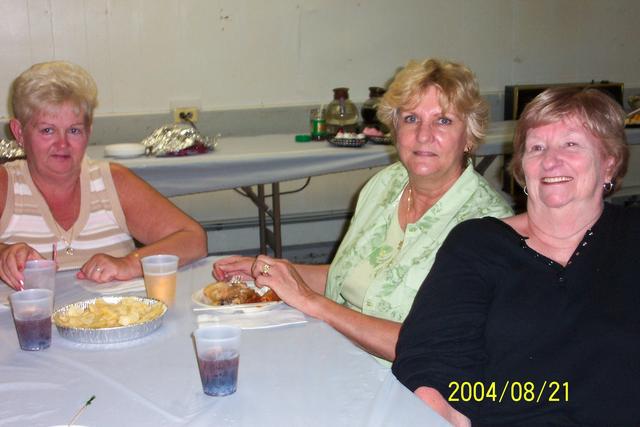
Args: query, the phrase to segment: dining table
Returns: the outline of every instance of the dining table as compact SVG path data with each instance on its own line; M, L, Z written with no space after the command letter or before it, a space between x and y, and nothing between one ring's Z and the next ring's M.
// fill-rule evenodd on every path
M10 289L2 284L0 299L0 427L66 425L91 397L96 397L79 415L75 424L86 426L252 426L444 426L448 424L395 379L387 365L381 363L324 322L307 316L282 302L263 307L260 311L223 311L206 305L198 297L205 286L212 282L211 267L217 257L209 257L182 267L178 271L175 303L168 310L159 329L138 339L123 342L96 344L75 342L63 337L53 326L51 347L40 351L22 351L19 346L10 310L5 301ZM205 396L200 380L192 331L207 324L234 324L242 327L238 387L234 394L222 397ZM145 296L143 279L101 284L75 278L77 269L56 273L54 309L102 296L124 295Z
M388 165L398 160L397 153L393 145L369 143L356 147L337 147L326 141L316 141L304 143L295 142L295 134L269 134L265 135L220 137L214 150L204 154L179 157L156 157L152 156L122 157L105 157L105 145L90 145L87 150L88 155L95 159L106 159L120 163L129 168L167 197L259 185L263 185L322 175ZM486 136L475 152L476 168L484 172L490 164L502 156L511 154L516 121L496 121L489 124ZM625 131L629 145L640 145L640 128L628 127Z
M105 157L105 145L90 145L86 151L90 158L101 160L106 159L120 163L129 168L167 197L238 188L242 190L257 207L259 224L260 253L267 253L269 248L277 258L282 256L281 216L280 207L280 183L285 181L388 165L398 160L397 153L393 145L369 143L356 147L338 147L326 141L318 141L303 143L295 142L295 134L269 134L265 135L220 137L213 151L203 154L180 157L159 157L151 156L127 157ZM486 136L475 152L473 159L476 170L483 175L496 160L512 153L512 141L517 121L494 121L489 124ZM640 145L640 128L628 127L625 131L630 145Z

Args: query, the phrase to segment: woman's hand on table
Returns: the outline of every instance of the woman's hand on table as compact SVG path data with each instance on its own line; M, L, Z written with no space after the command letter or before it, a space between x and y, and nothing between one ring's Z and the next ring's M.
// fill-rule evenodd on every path
M284 259L276 259L263 255L259 255L256 259L251 271L254 278L255 282L258 287L266 286L273 290L285 303L305 313L309 313L309 309L313 299L322 296L311 289L300 275L292 263Z
M397 322L368 315L344 306L326 297L321 293L311 287L307 281L309 276L303 276L296 266L286 260L272 258L261 254L256 259L252 271L257 287L266 286L272 289L284 302L308 315L324 321L368 352L390 361L395 360L395 349L401 324ZM328 266L318 266L316 273L316 278L321 277L325 284Z
M100 283L104 283L116 280L126 280L142 276L142 271L141 264L137 258L132 256L118 257L114 257L104 254L97 254L93 256L82 266L77 274L77 279L82 279L89 280Z
M437 390L431 387L421 386L414 391L414 394L424 402L432 409L454 426L457 427L470 427L472 422L464 415L451 406Z
M40 253L25 243L17 243L15 244L4 244L0 246L0 278L7 284L14 289L19 290L23 289L23 282L24 276L22 272L24 270L26 261L34 259L44 259Z
M215 279L219 281L229 281L233 276L238 276L243 280L254 280L252 273L252 268L257 258L234 255L219 260L214 263L213 266L212 274Z

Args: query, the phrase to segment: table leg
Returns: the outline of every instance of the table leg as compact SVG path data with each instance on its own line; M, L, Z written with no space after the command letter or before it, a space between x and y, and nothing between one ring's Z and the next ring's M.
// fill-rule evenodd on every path
M264 184L258 184L258 194L256 194L251 187L241 187L247 195L258 208L259 229L260 239L260 254L267 254L270 247L273 252L273 255L278 258L282 257L281 219L279 182L271 183L272 191L271 197L272 199L272 210L268 205L266 201L267 196L265 195ZM271 219L273 229L269 229L267 223L267 214Z
M281 217L280 204L280 193L279 184L280 183L276 182L272 184L272 200L273 214L271 215L273 220L273 231L270 242L271 246L274 251L276 257L281 259L282 255Z
M260 250L260 254L267 254L267 238L266 234L267 230L266 223L266 214L268 211L268 206L266 205L264 188L264 184L258 184L258 199L259 203L257 205L258 209L259 221Z

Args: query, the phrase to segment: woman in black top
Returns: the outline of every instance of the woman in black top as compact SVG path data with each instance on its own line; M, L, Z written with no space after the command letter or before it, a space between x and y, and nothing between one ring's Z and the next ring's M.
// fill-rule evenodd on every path
M528 105L515 131L512 173L528 194L527 213L502 220L487 218L462 223L452 231L439 252L434 266L420 289L400 334L393 371L399 380L455 425L543 425L640 425L640 288L637 277L640 264L640 210L604 204L603 197L618 187L627 169L628 151L624 129L624 112L612 99L596 90L548 89Z

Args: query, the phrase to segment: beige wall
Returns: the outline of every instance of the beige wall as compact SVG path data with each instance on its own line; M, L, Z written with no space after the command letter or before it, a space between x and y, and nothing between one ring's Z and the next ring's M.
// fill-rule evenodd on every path
M367 86L385 84L408 59L435 56L463 61L477 73L483 92L499 99L506 84L602 80L621 81L629 88L640 88L640 44L638 40L639 1L631 0L272 0L0 0L0 59L0 99L6 100L9 86L17 74L33 63L54 59L65 59L84 65L98 81L100 102L96 115L108 126L94 133L94 143L129 142L110 139L114 135L146 135L159 124L158 113L169 113L171 101L194 100L207 112L278 106L286 107L328 102L333 87L350 86L352 100L363 101L368 95ZM375 170L366 170L314 178L305 191L282 197L283 215L311 212L348 209L358 189ZM252 204L231 190L208 194L175 198L176 203L202 222L256 216ZM336 239L343 224L336 221L318 226L289 226L285 231L285 245ZM211 251L234 250L257 246L256 229L210 233ZM298 188L304 181L284 183L282 191ZM7 118L8 111L4 101L0 105L0 120ZM217 130L220 124L201 123L201 128ZM635 171L630 182L640 183L640 172ZM493 169L488 173L494 182L498 171ZM143 131L120 127L145 127ZM228 117L246 117L250 115L232 114ZM304 123L290 132L306 128Z
M640 86L640 45L637 32L640 2L633 0L277 0L0 0L0 58L0 99L7 100L7 90L13 78L32 63L54 59L67 59L85 66L98 80L101 104L96 114L149 113L168 111L171 100L198 99L205 110L306 104L328 101L333 87L350 86L353 100L366 100L368 85L383 85L408 59L438 56L463 61L477 72L484 93L502 91L505 84L610 79L634 87ZM3 102L0 118L8 114Z

